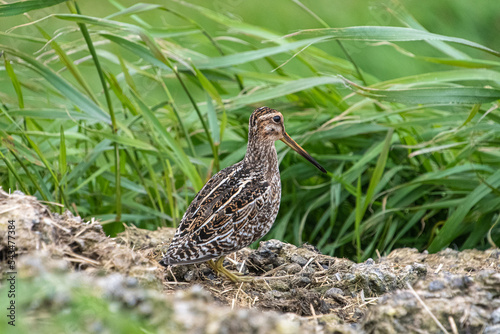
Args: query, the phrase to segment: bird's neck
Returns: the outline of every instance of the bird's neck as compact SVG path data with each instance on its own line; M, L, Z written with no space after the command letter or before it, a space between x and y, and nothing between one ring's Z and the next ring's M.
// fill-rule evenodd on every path
M270 178L273 174L279 172L278 165L277 153L275 147L274 141L256 141L249 139L247 150L244 160L244 164L252 167L252 169Z

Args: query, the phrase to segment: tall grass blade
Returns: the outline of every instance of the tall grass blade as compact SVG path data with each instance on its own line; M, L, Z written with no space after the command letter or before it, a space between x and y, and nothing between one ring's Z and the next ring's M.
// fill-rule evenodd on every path
M91 55L103 89L107 105L111 120L111 130L114 135L118 132L118 127L113 106L103 70L95 48L87 28L85 24L81 23L77 23L84 38ZM120 154L119 144L115 141L114 146L115 152L114 156L115 160L115 201L116 217L115 221L121 221L122 205L121 187ZM68 3L68 7L76 14L81 14L78 5L75 1L74 3Z
M74 88L71 84L45 65L41 64L30 56L6 46L0 45L0 48L4 48L6 52L23 60L29 68L36 72L46 80L70 101L81 110L80 111L91 119L106 123L110 123L110 118L97 104Z
M460 38L445 36L411 28L380 26L357 26L355 27L315 29L303 30L284 36L289 37L300 35L328 36L333 39L342 40L367 41L367 42L380 41L404 42L411 41L439 41L452 42L474 48L491 54L500 57L500 52L494 50L477 43Z
M447 246L457 237L462 234L465 228L463 224L464 219L473 207L475 205L493 190L489 186L497 188L500 187L500 170L498 170L484 181L488 184L483 183L480 185L469 194L463 198L461 205L458 206L450 217L445 223L439 233L428 248L429 252L436 252Z
M23 95L21 87L21 85L10 62L7 58L6 54L5 53L3 54L4 58L4 64L5 68L15 90L18 100L19 107L20 109L24 109L24 102Z
M420 104L439 105L462 104L478 104L491 102L500 99L500 89L477 87L452 87L418 88L386 90L377 89L365 87L359 85L346 79L344 80L354 87L358 88L357 93L375 99L382 101L393 102L407 104Z
M206 60L197 60L193 61L194 65L199 69L211 69L228 67L247 63L258 60L281 53L291 51L326 40L329 37L320 37L308 39L288 43L273 47L265 48L257 50L241 52L224 56L207 58Z
M372 200L372 199L375 194L375 190L379 184L385 169L394 131L393 129L389 129L387 134L383 145L382 150L376 164L371 178L370 179L369 185L364 199L364 203L362 212L359 214L363 216Z
M358 262L361 262L362 257L361 242L361 232L360 227L364 212L363 211L363 202L361 184L361 177L359 177L357 183L356 192L356 196L355 219L355 230L354 230L356 246L356 257Z
M407 10L400 2L399 0L393 0L392 2L388 2L388 8L391 13L401 22L410 28L428 32ZM466 54L448 45L442 41L436 40L430 40L426 42L447 55L456 59L467 59L471 58Z
M59 168L61 176L62 177L64 177L66 173L67 169L67 160L66 156L67 152L66 147L66 142L63 125L61 125L60 130L60 142L59 163Z
M29 195L30 193L28 189L30 189L29 188L18 173L17 170L7 157L0 151L0 156L4 161L7 167L14 176L18 183L24 193Z
M173 152L172 156L192 183L193 187L198 191L203 185L200 177L196 170L182 149L159 121L156 117L140 98L132 92L132 94L137 103L142 114L149 124L151 128L155 130L165 143Z
M69 0L26 0L22 1L14 2L6 4L0 4L0 17L12 16L22 14L30 11L44 8L49 7L68 1Z
M264 88L253 93L239 96L231 100L230 108L235 108L242 105L251 104L280 97L298 92L321 85L330 84L340 85L344 82L340 78L332 77L313 77L311 78L304 78L291 81L272 87Z

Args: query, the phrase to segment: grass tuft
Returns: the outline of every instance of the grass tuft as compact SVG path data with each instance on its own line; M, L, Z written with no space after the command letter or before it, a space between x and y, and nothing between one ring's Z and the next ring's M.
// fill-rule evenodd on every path
M173 0L163 5L144 3L128 6L117 0L95 7L92 1L27 1L0 5L3 65L0 69L0 140L0 183L4 188L17 189L49 202L61 202L65 208L88 218L95 216L104 220L107 233L114 234L122 228L121 221L151 230L159 226L176 226L194 195L215 172L244 158L249 114L253 109L266 104L283 112L288 133L331 172L323 176L301 158L277 142L283 186L281 209L276 224L266 238L276 238L295 243L309 242L329 254L363 260L405 245L435 252L447 246L459 248L486 248L500 243L500 151L500 59L498 35L483 36L496 21L487 12L494 13L494 5L487 5L473 28L454 23L452 31L433 18L432 9L423 12L411 4L406 8L396 1L375 8L379 25L362 17L369 9L355 5L345 6L345 14L323 10L318 3L305 4L295 0L286 5L269 4L269 13L260 13L258 18L246 3L230 4L223 1L202 6L189 2ZM449 13L459 13L463 5L445 0Z

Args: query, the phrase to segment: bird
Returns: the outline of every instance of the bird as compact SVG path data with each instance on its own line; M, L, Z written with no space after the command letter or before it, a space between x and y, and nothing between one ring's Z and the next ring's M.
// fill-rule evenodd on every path
M190 204L182 218L165 255L159 263L166 267L173 265L182 265L206 262L218 276L224 275L234 282L251 281L250 277L244 277L238 272L231 272L223 266L225 256L248 246L268 233L277 217L281 196L281 182L275 141L280 140L305 158L323 173L328 172L286 133L284 125L284 116L278 111L265 106L253 111L249 119L248 143L246 153L243 160L216 173L201 189Z

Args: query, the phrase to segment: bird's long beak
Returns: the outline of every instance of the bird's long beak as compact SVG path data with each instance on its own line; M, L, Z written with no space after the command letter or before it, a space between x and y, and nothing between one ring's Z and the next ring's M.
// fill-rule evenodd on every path
M280 140L282 141L291 148L305 158L310 162L323 173L327 173L327 171L313 158L299 145L285 132L284 133L283 138Z

